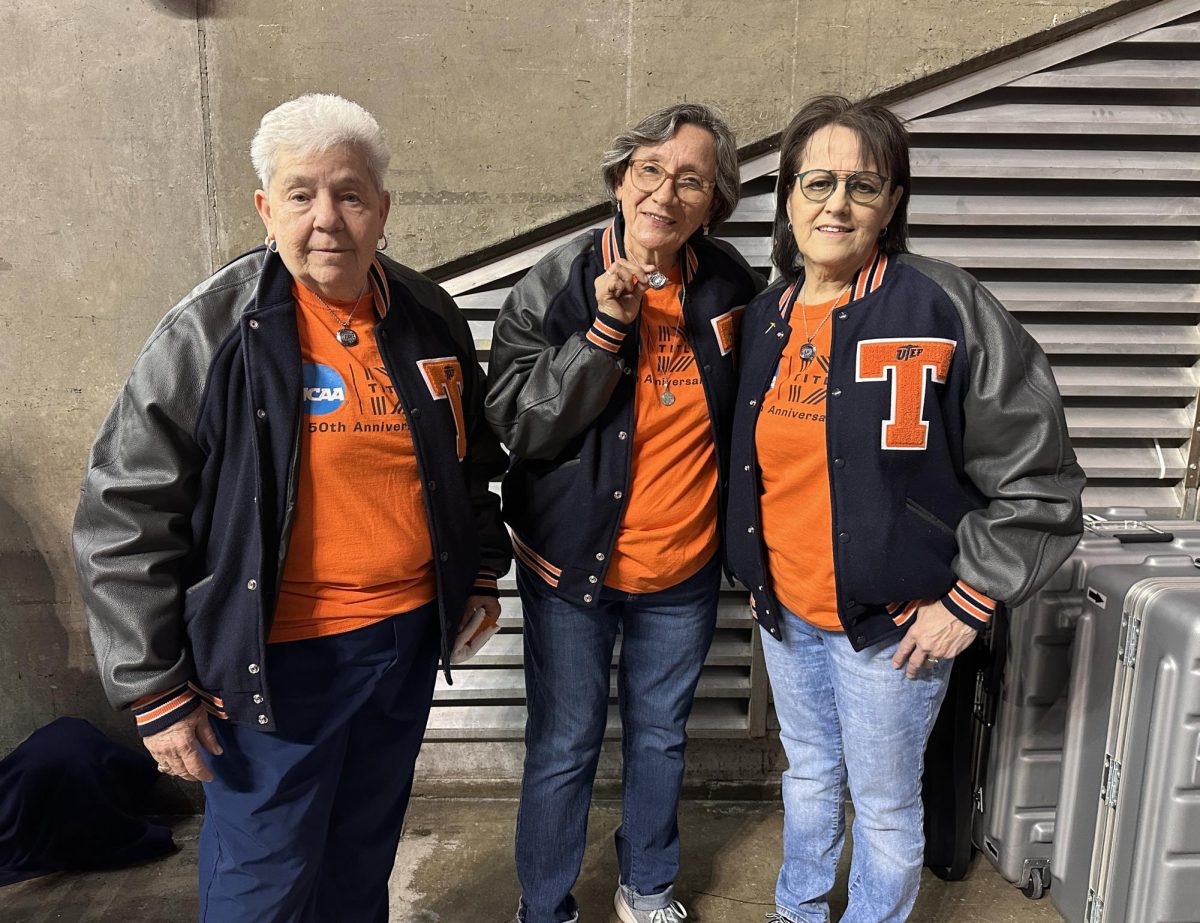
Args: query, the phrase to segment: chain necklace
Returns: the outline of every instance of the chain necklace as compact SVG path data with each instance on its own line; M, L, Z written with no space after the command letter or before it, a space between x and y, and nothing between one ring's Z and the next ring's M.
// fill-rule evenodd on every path
M675 404L677 399L675 394L670 390L670 378L676 359L676 349L681 344L686 345L682 333L683 319L683 305L686 294L686 286L680 291L680 314L675 323L671 337L671 345L664 373L664 388L659 394L659 401L664 406L669 407ZM654 374L652 368L651 373L652 383Z
M800 346L799 357L805 366L816 357L816 348L813 341L819 334L823 327L835 310L842 306L842 298L849 293L853 279L839 294L814 331L809 334L807 315L807 304L802 300L800 301L801 315L805 337L805 343Z
M367 290L367 284L365 283L362 290L357 298L353 307L344 322L318 292L312 291L321 304L338 325L340 329L336 331L335 337L339 343L345 347L352 347L358 344L359 338L357 334L349 325Z

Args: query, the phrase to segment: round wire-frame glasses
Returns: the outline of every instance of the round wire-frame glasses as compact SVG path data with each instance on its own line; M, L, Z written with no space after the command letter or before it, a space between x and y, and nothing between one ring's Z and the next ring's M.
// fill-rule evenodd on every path
M794 174L796 182L805 198L815 202L825 202L833 196L839 183L843 184L850 199L859 204L870 204L880 196L889 180L888 177L873 171L833 171L822 169L813 169Z

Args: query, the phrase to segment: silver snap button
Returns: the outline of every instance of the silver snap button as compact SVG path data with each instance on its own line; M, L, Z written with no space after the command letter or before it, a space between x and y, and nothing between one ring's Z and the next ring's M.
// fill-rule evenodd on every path
M752 534L755 532L755 528L753 526L749 526L747 530L748 533Z
M622 491L618 490L613 492L613 499L620 500L623 496Z
M590 594L586 594L583 596L583 600L585 603L589 603L593 601L593 596Z
M254 704L262 704L264 700L263 695L255 693L252 698Z
M588 578L590 584L597 584L598 580L597 576L591 574Z
M249 328L256 330L259 328L259 322L253 319L249 321Z
M749 405L753 407L757 405L757 400L753 399L749 400Z
M248 580L246 586L248 590L252 591L256 589L258 584L256 580L252 578L253 579Z
M267 716L263 714L259 714L257 720L260 725L265 725L269 723L269 720Z
M601 561L605 560L605 554L601 552L600 553L596 553L595 557L597 561Z
M265 419L267 414L265 410L260 408L256 412L256 416L260 419Z
M448 561L448 553L443 551L439 555L439 560L443 562Z
M627 431L622 431L618 433L618 440L627 440Z
M846 319L848 315L847 314L847 313L843 311L838 313L837 317L842 320Z
M750 472L749 471L751 470L751 466L747 465L744 466L744 471Z
M248 672L252 674L257 674L261 671L259 665L255 663L248 664Z

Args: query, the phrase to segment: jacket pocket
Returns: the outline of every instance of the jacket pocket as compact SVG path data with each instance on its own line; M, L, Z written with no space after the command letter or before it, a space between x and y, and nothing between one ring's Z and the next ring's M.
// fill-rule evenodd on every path
M944 522L934 514L910 498L906 498L906 508L912 513L930 525L950 536L955 536L955 530Z

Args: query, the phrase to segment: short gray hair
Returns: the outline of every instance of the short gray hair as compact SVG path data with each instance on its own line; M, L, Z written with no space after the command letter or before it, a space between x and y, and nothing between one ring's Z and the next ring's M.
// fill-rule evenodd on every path
M616 188L623 178L630 158L637 148L662 144L673 137L680 124L694 124L708 131L713 136L717 167L713 206L709 222L713 228L731 215L740 197L740 174L735 136L717 109L701 103L679 103L662 108L648 115L632 128L618 135L601 160L602 176L610 198L617 203Z
M360 105L334 94L306 94L281 104L264 115L250 145L251 160L263 190L267 190L281 151L305 154L319 154L342 144L356 148L365 156L372 179L380 192L384 191L383 180L390 158L390 153L381 128L375 118Z

